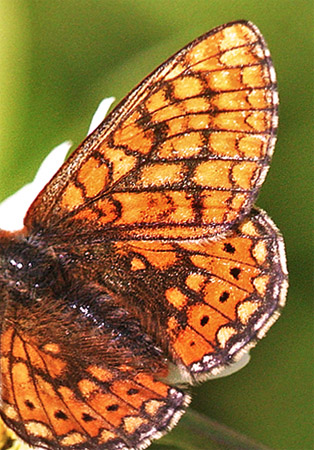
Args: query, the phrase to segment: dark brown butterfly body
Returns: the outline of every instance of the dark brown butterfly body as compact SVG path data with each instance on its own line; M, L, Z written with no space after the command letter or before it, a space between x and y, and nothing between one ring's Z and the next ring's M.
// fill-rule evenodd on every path
M1 259L1 276L0 280L1 298L6 300L5 305L13 303L18 322L23 320L22 333L31 334L35 322L36 326L33 338L43 344L53 339L60 344L68 337L69 341L64 350L66 353L74 349L74 341L84 344L85 338L90 343L100 338L108 342L102 342L97 354L80 355L86 357L100 359L99 351L105 353L110 362L124 361L127 365L132 357L139 366L145 367L145 352L149 355L150 363L153 353L160 361L160 353L143 331L138 320L123 308L119 293L127 290L127 281L121 280L112 291L113 279L118 279L115 269L117 262L110 258L104 258L103 253L110 254L103 244L96 245L94 254L89 250L91 246L74 248L53 239L50 245L47 237L42 243L43 235L27 238L19 234L15 238L4 233L0 237Z

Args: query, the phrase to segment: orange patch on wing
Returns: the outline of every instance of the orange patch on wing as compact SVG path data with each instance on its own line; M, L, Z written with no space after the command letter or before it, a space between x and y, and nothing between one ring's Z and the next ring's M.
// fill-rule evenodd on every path
M208 191L203 192L200 196L202 207L201 211L202 217L204 223L212 224L216 224L223 223L225 216L226 209L228 208L228 203L230 199L230 192L226 191L220 191Z
M173 94L176 99L184 99L188 96L190 97L197 96L201 95L204 89L203 86L202 81L194 76L188 76L190 75L176 79L172 84L174 90L174 94Z
M48 370L51 377L56 378L60 377L64 371L67 365L66 361L63 359L54 357L48 354L41 355L41 356Z
M97 208L101 211L101 215L98 219L98 223L102 226L114 221L118 216L118 212L116 206L112 200L108 198L104 198L99 200L96 204Z
M268 253L267 245L265 241L258 241L254 246L252 249L252 254L255 259L259 265L262 265L266 260Z
M136 257L132 259L131 264L131 270L133 271L144 270L146 268L146 264L139 258L136 258Z
M260 276L255 278L253 282L254 286L256 289L259 295L263 297L266 295L267 289L269 282L270 276L268 275L262 275Z
M45 350L43 351L49 352L55 354L61 353L60 352L60 346L58 344L54 343L49 343L45 345L44 345L43 349Z
M156 93L152 94L147 100L146 99L145 106L150 114L156 111L165 107L168 107L168 102L166 98L166 93L164 89L159 89Z
M211 102L207 97L203 96L202 97L188 98L184 100L181 102L184 108L188 114L195 113L204 113L208 112L211 108Z
M91 375L100 381L104 382L108 382L112 380L113 376L112 372L111 372L108 370L101 367L94 365L92 365L88 367L87 370Z
M126 153L125 150L118 148L110 148L105 146L99 148L99 151L103 153L104 157L108 160L112 171L112 183L119 181L122 177L135 168L138 159L134 156Z
M62 195L61 203L61 207L70 211L72 211L83 204L84 202L83 193L82 195L82 190L70 182L66 187L65 191Z
M182 291L177 287L173 287L168 289L167 289L165 293L165 296L168 302L172 304L174 307L180 310L181 309L186 305L188 301L188 297L182 293Z
M227 50L231 48L242 46L255 43L257 41L257 37L255 33L249 28L245 24L237 23L229 27L224 28L222 31L223 38L220 45L220 50L222 51Z
M271 106L271 102L267 100L267 91L263 89L257 89L251 91L248 96L248 100L250 104L253 108L259 109L263 109L269 107L267 106Z
M251 105L249 104L247 96L248 96L248 91L244 90L245 91L226 92L220 93L214 96L212 101L213 105L217 107L220 110L225 110L246 109L250 109Z
M253 292L254 289L253 284L253 278L257 276L260 272L259 268L243 266L240 262L234 261L227 261L229 260L222 261L218 260L217 257L206 256L200 255L194 255L190 257L193 264L197 267L202 268L206 270L211 274L215 275L229 283L234 284L246 292Z
M165 164L157 163L144 167L141 171L138 183L144 187L160 187L166 185L170 185L175 183L179 183L185 177L186 168L184 164L170 163Z
M256 163L248 161L244 161L235 164L232 170L232 177L234 181L241 189L246 190L251 189L259 173L259 168Z
M209 137L209 144L211 152L216 155L234 157L238 156L238 151L237 147L236 134L227 132L212 132Z
M92 222L96 222L98 219L98 214L90 209L88 208L81 209L83 210L77 212L74 217L75 219L75 220Z
M204 301L209 305L216 309L222 313L231 320L235 320L237 316L236 315L236 309L239 302L244 300L247 297L248 293L240 289L236 286L228 282L215 277L211 277L206 285L204 289Z
M152 394L149 390L133 382L135 381L124 379L126 380L118 380L113 382L110 388L111 392L115 394L124 401L128 404L132 405L134 408L139 409L144 402L152 398Z
M264 132L268 130L270 126L271 122L271 117L269 113L264 111L253 111L246 119L246 123L255 131L259 133L260 132Z
M212 122L212 118L210 114L192 114L187 117L187 123L188 129L197 130L205 130L210 128Z
M133 151L144 155L148 153L151 149L152 145L154 141L154 135L152 130L144 130L138 125L133 123L131 124L117 129L114 134L114 141L117 146L126 146L129 151Z
M143 373L138 373L134 378L135 381L140 384L144 386L148 389L154 392L160 396L163 397L167 397L168 395L169 386L160 381L155 380L151 375ZM161 376L166 376L166 372L161 374L159 375Z
M11 375L12 377L12 383L14 387L14 392L16 405L24 421L30 420L34 420L45 423L47 420L46 414L43 409L32 379L26 364L22 362L16 362L12 367Z
M211 344L207 341L201 336L192 329L192 328L188 326L179 333L176 339L173 343L173 347L175 352L185 365L189 365L193 363L201 360L205 355L213 352L214 350Z
M216 339L216 334L218 329L229 322L229 319L225 317L221 314L209 306L203 303L199 303L189 307L187 311L188 323L195 331L201 335L208 341L214 343Z
M177 136L166 140L161 144L158 150L158 156L161 158L173 159L190 158L198 155L204 146L203 139L200 133L193 131L188 134L184 135Z
M235 66L250 65L258 62L257 57L252 53L251 48L245 47L241 47L239 48L234 48L223 53L220 58L221 63L227 66Z
M214 36L210 36L203 40L199 43L194 46L189 52L187 56L188 63L192 66L198 63L203 60L208 61L206 60L220 52L219 45L221 41L222 37L222 33L218 32Z
M218 344L224 349L229 340L232 336L236 335L237 332L236 329L230 326L222 326L218 331L216 337Z
M130 434L134 434L142 425L147 423L148 422L147 419L137 416L129 416L125 418L123 422L125 431Z
M77 177L79 182L83 184L87 197L93 197L100 193L106 186L108 184L109 180L108 176L109 172L107 165L100 161L92 157L90 157L83 165L79 170Z
M187 115L186 111L182 111L181 116L176 117L172 118L167 121L167 138L168 140L172 137L178 138L181 135L185 133L188 128L189 117ZM183 109L183 107L180 108Z
M13 356L16 358L17 358L21 359L25 361L27 360L27 356L25 350L24 344L23 342L17 334L14 338L14 343L12 351ZM5 347L6 343L5 344L5 339L2 339L2 349L3 349L7 348ZM11 332L10 334L10 339L11 337Z
M116 200L122 205L121 217L116 220L116 226L123 225L142 224L163 223L185 223L190 221L194 218L194 214L192 204L192 199L188 197L187 193L183 191L168 191L164 192L118 193L112 195L115 201Z
M209 72L206 78L210 89L215 92L226 91L240 90L243 86L242 78L241 73L241 69L236 68L236 69L221 70L217 71Z
M200 163L196 168L194 172L193 180L197 185L205 187L208 186L212 188L223 188L227 189L232 187L231 183L229 179L229 173L232 167L232 163L229 161L211 160Z
M256 312L260 305L260 302L246 301L244 302L239 304L238 308L237 309L237 314L240 320L243 324L247 324L251 316Z
M141 255L154 267L161 270L165 270L170 267L174 265L177 261L179 256L174 250L172 245L165 242L149 241L128 241L124 242L120 242L116 243L117 252L126 256L130 252L135 252Z
M245 157L252 158L261 158L265 156L267 149L267 145L269 138L262 135L249 135L243 136L239 139L238 145L239 151L243 153Z
M254 88L263 87L265 86L265 80L264 75L265 77L264 71L262 67L257 65L258 66L244 67L242 73L242 80L244 84L248 87Z
M203 288L205 284L206 278L204 275L199 274L195 273L190 273L186 279L185 284L186 282L187 287L197 292L200 292Z

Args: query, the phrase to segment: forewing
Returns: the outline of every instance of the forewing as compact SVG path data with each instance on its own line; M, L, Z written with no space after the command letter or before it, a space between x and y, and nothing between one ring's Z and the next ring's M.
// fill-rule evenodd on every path
M152 239L195 238L216 235L227 231L249 211L267 172L274 144L277 124L277 98L275 74L268 49L258 29L248 22L235 22L215 29L194 41L172 57L144 80L78 148L37 198L28 212L25 223L29 229L50 228L62 221L63 232L76 226L76 233L91 227L112 237Z

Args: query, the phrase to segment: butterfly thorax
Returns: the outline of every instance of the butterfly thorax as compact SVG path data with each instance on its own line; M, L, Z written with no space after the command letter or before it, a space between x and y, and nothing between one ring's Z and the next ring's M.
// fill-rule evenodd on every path
M62 274L60 261L51 248L47 249L38 242L32 240L20 233L12 233L0 232L0 282L2 295L3 297L3 290L10 293L10 297L19 302L25 303L25 305L31 301L40 301L43 294L50 290L54 295L58 295L64 284L64 279Z
M97 273L92 277L94 281L88 278L82 279L83 269L87 263L80 265L75 252L67 252L66 244L49 245L49 239L45 237L46 245L42 245L41 234L26 236L21 233L0 232L0 310L5 310L0 327L4 329L13 324L16 331L25 341L34 343L43 348L51 341L64 344L63 352L67 354L66 348L74 347L78 350L93 343L98 346L98 356L102 354L104 364L114 367L121 358L128 364L138 354L145 360L145 354L156 360L160 358L160 351L146 334L137 319L124 308L119 306L114 299L102 285L97 282ZM78 351L76 357L82 365L90 363L96 355L86 352L86 354ZM137 364L143 365L139 358ZM160 367L160 361L156 366Z

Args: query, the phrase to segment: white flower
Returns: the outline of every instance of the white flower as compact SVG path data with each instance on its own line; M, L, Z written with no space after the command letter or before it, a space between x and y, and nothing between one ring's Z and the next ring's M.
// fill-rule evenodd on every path
M42 189L47 184L64 162L67 154L72 145L71 141L66 141L52 150L44 160L41 165L33 181L25 185L15 193L0 203L0 229L11 231L16 231L23 228L23 221L29 207ZM114 96L103 100L98 107L92 119L88 132L89 135L99 125L106 115L110 107L114 101Z

